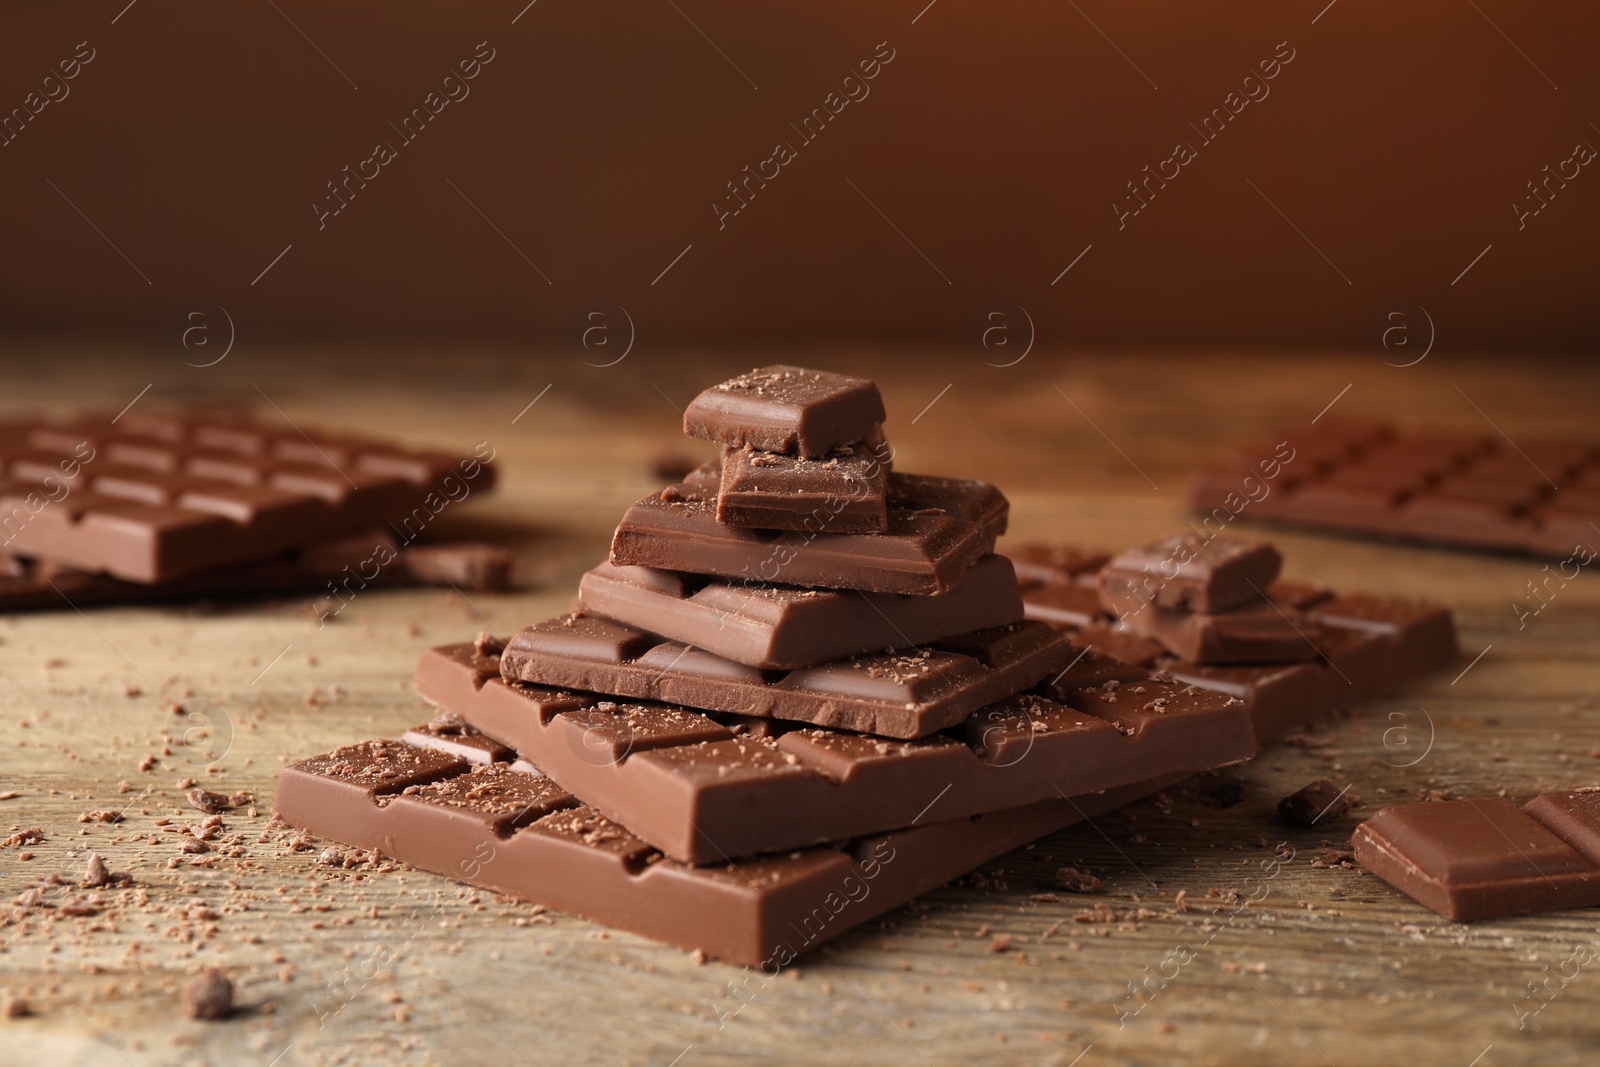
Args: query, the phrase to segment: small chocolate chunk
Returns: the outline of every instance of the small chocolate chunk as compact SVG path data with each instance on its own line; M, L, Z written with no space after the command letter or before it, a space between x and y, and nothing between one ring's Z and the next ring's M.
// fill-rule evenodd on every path
M775 365L753 370L703 391L684 409L684 434L733 447L748 447L774 453L794 453L811 458L821 457L835 447L868 438L886 418L883 401L877 386L869 379L784 365Z
M228 809L229 801L226 796L196 787L188 791L187 798L193 807L208 814L217 814Z
M1054 885L1068 892L1083 894L1091 894L1103 892L1104 887L1102 879L1072 867L1061 867L1055 874Z
M110 875L102 857L91 851L88 855L85 875L80 884L85 888L96 888L104 886L110 882Z
M1313 781L1291 795L1279 800L1278 809L1281 818L1293 825L1307 828L1320 824L1333 822L1356 806L1360 799L1350 795L1347 787L1342 789L1332 781L1324 778Z
M219 1020L227 1018L233 1011L234 987L232 981L218 968L209 968L184 988L182 995L184 1012L190 1018L200 1020Z

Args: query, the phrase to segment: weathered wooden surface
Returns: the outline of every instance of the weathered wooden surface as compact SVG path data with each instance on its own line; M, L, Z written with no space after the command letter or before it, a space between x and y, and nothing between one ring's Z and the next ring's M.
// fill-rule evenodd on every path
M381 373L370 352L241 352L203 372L171 359L11 351L3 414L86 401L117 409L154 380L140 404L213 399L263 403L252 384L298 422L399 434L418 444L493 443L503 464L503 489L441 518L439 526L514 539L533 588L514 595L464 597L438 591L366 592L320 631L300 601L39 614L0 620L0 792L0 836L37 826L43 842L0 850L0 907L53 873L66 878L0 930L0 985L27 999L33 1016L0 1021L0 1060L19 1063L631 1063L696 1067L751 1058L803 1063L1406 1063L1489 1066L1586 1061L1600 1045L1600 977L1562 961L1600 942L1600 911L1459 926L1441 921L1359 870L1316 865L1328 845L1341 847L1359 815L1307 832L1274 821L1277 798L1324 774L1376 806L1438 790L1525 796L1550 787L1600 783L1600 591L1584 573L1520 630L1512 605L1542 573L1536 562L1283 533L1289 573L1343 587L1423 594L1456 606L1467 657L1493 646L1462 678L1447 670L1320 732L1311 745L1276 747L1235 772L1244 800L1222 810L1180 790L1041 842L993 864L986 881L945 887L734 997L739 970L417 873L334 870L265 828L274 775L283 762L361 737L395 734L428 714L407 686L412 659L426 645L512 628L569 606L578 574L601 556L616 515L652 485L647 461L664 446L682 447L674 405L754 358L635 354L611 369L476 350L443 360L419 348ZM788 358L874 374L883 383L903 468L994 479L1013 499L1013 539L1044 537L1117 546L1179 525L1183 472L1279 426L1304 425L1348 385L1333 412L1503 430L1512 437L1595 433L1596 370L1571 364L1432 358L1402 371L1369 356L1100 359L1035 352L1014 368L990 368L968 353L785 352ZM223 845L207 856L182 855L159 819L198 821L177 783L188 777L216 791L252 790L260 814L227 813ZM221 965L237 982L243 1011L224 1024L183 1019L176 991L203 965ZM136 878L129 890L77 889L90 848ZM1104 876L1104 895L1048 897L1054 870L1069 863ZM216 705L210 743L169 707ZM127 806L122 823L79 822L81 813ZM101 907L93 916L62 915L72 900ZM1077 922L1103 905L1113 922Z

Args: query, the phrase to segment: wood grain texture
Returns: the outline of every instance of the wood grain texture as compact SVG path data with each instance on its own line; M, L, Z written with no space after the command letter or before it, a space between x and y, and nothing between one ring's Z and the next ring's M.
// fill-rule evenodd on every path
M1600 910L1457 926L1440 920L1360 870L1314 864L1376 806L1438 791L1527 795L1600 781L1600 586L1584 573L1519 630L1513 606L1543 566L1532 561L1275 531L1289 575L1356 589L1425 595L1455 606L1467 656L1492 648L1465 676L1446 671L1225 775L1243 785L1243 801L1221 809L1182 789L1039 842L852 933L773 980L415 872L334 869L267 828L266 802L281 764L361 737L396 734L428 715L407 684L418 651L565 611L623 507L653 487L648 463L663 447L698 454L677 432L678 411L698 388L761 361L811 362L880 379L901 468L995 480L1013 500L1012 541L1044 537L1114 547L1180 526L1183 473L1282 426L1304 425L1341 391L1334 413L1501 430L1513 438L1593 433L1597 370L1574 363L1434 357L1403 371L1364 354L1116 357L1036 351L1014 368L990 368L967 351L634 355L614 368L493 351L376 354L365 350L238 352L208 371L186 369L177 355L33 348L5 351L1 416L91 402L115 410L153 381L141 404L242 400L309 425L396 434L415 445L493 443L504 466L500 491L445 512L438 529L503 537L517 547L529 590L468 598L441 590L364 593L320 631L300 601L46 613L0 619L0 837L37 826L44 841L0 850L0 984L30 1004L32 1016L0 1021L0 1061L23 1063L617 1063L687 1067L738 1062L1134 1064L1410 1063L1489 1067L1583 1061L1600 1042L1600 974L1558 977L1575 947L1600 945ZM183 855L168 827L199 821L178 783L189 777L217 792L253 791L258 813L228 811L216 852ZM1335 826L1302 831L1275 821L1276 799L1324 775L1365 801ZM223 1024L183 1019L177 991L205 964L232 974L244 1010ZM128 890L77 889L90 849L137 880ZM1076 897L1051 885L1065 864L1103 876L1104 894ZM199 721L169 710L212 702L213 737L184 734ZM11 901L53 873L73 884L43 887L40 908ZM82 813L125 808L122 823L79 822ZM71 901L100 906L95 915L63 915Z

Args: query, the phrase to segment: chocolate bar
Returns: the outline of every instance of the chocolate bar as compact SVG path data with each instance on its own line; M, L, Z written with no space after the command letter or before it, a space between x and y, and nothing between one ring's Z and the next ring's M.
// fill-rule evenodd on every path
M738 583L641 567L618 567L606 562L586 573L580 583L580 608L586 612L609 617L749 666L770 669L796 669L870 651L910 646L1022 620L1023 608L1011 564L1004 556L990 555L973 564L954 588L936 596L915 596Z
M869 440L838 446L820 459L747 449L727 449L722 460L717 503L717 521L742 528L805 531L821 530L831 533L883 533L887 528L887 490L891 453L881 434L875 433Z
M615 532L609 562L702 574L753 582L919 595L947 592L975 560L993 551L995 541L1005 530L1010 505L992 484L893 472L889 475L887 531L881 534L828 533L820 518L814 530L778 532L746 530L720 523L716 515L716 484L706 474L669 487L630 506Z
M128 412L116 420L85 419L63 428L39 423L11 427L0 446L0 548L12 555L42 559L135 582L161 582L335 538L374 525L393 524L401 539L411 541L446 504L493 486L494 470L482 453L467 457L405 450L383 442L327 435L305 436L291 426L268 427L236 414L199 412L157 415Z
M1279 446L1280 474L1273 485L1245 470L1246 461L1197 475L1188 489L1191 507L1206 513L1205 525L1223 527L1235 516L1458 547L1521 552L1563 560L1580 555L1591 561L1600 542L1600 448L1591 442L1519 440L1515 445L1485 434L1440 432L1403 434L1386 423L1320 425Z
M501 762L474 762L455 754L398 741L380 740L353 745L285 767L273 803L279 818L303 831L491 890L538 903L736 964L775 969L853 927L1043 835L1104 813L1174 782L1160 779L1085 797L1056 799L985 815L935 822L884 835L709 867L691 867L669 859L595 809L581 804L555 782Z
M702 392L685 408L683 433L731 447L820 458L839 446L861 441L872 435L887 417L877 385L868 379L783 365L774 365L745 373Z
M1218 693L1154 679L1135 669L1123 681L1097 674L1092 687L1059 687L1055 700L1028 694L989 704L953 729L910 743L650 703L630 703L504 680L493 646L456 645L431 649L418 662L414 685L422 697L475 730L516 750L577 795L676 860L699 865L1012 807L1056 796L1097 792L1168 773L1200 771L1248 759L1256 750L1245 703Z
M1542 794L1520 808L1510 800L1494 797L1398 805L1381 810L1355 830L1352 840L1357 863L1446 919L1467 921L1600 904L1600 791L1582 790Z
M339 605L370 586L447 585L465 591L502 591L508 588L511 553L499 546L468 542L402 548L384 529L291 551L270 559L251 561L156 583L130 582L45 561L0 556L0 614L123 604L152 604L256 596L283 596L305 592L324 593L326 612L336 614Z
M1277 578L1282 559L1269 543L1224 537L1207 538L1185 532L1124 552L1112 559L1099 573L1100 588L1107 603L1118 605L1119 614L1127 614L1135 604L1151 603L1159 609L1200 613L1220 613L1258 601L1264 588Z
M1065 665L1070 655L1066 641L1043 623L1021 622L874 655L845 659L785 672L764 672L614 620L574 612L524 629L512 636L500 660L505 679L639 700L656 700L699 709L792 720L910 740L955 725L978 708L1029 688Z

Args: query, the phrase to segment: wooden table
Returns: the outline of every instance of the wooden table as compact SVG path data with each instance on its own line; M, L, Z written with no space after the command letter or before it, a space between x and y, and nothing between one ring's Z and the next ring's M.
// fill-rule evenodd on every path
M0 827L44 830L42 843L0 851L0 904L54 873L72 882L0 930L0 983L28 1000L33 1016L0 1022L0 1060L19 1063L612 1063L690 1067L737 1062L1147 1064L1403 1063L1490 1067L1590 1060L1600 1043L1600 981L1592 963L1534 1000L1527 988L1600 939L1600 911L1461 925L1444 922L1359 869L1318 865L1361 815L1308 832L1275 821L1276 799L1324 775L1376 806L1439 791L1513 795L1600 782L1600 591L1585 573L1519 630L1514 609L1540 562L1283 533L1287 574L1348 588L1423 595L1455 605L1467 658L1490 649L1464 676L1450 669L1235 771L1243 802L1218 809L1181 790L1041 841L844 937L741 999L728 992L741 970L415 872L336 871L268 829L268 799L282 763L366 736L393 735L429 715L407 684L418 651L490 628L503 633L571 606L578 574L601 556L620 510L652 487L648 461L664 447L683 448L676 411L701 387L755 362L752 356L637 352L610 369L504 349L242 350L208 370L184 368L177 354L9 349L5 413L82 403L155 405L187 400L244 402L310 424L401 435L417 445L492 442L505 473L501 490L440 519L453 533L501 536L519 549L530 589L469 598L441 591L367 592L320 631L300 601L43 613L0 620L1 784ZM1180 526L1183 473L1240 445L1332 412L1533 435L1593 435L1600 373L1579 363L1433 357L1401 370L1372 355L1102 356L1035 351L1013 368L990 368L969 352L829 350L775 355L872 374L882 383L903 468L995 480L1013 500L1012 539L1049 538L1118 547ZM183 856L160 820L195 821L180 783L189 777L216 791L252 790L257 808L224 816L236 847ZM178 1012L178 989L204 964L232 974L244 1009L227 1023L190 1022ZM137 880L125 891L76 890L90 848ZM1055 869L1070 864L1102 875L1103 896L1050 895ZM212 710L214 737L186 734L200 720L172 714L173 704ZM1252 874L1267 896L1241 909L1228 901ZM99 915L65 917L61 903L100 898ZM119 809L123 822L80 821L85 812ZM1277 877L1263 881L1264 864L1293 850ZM1112 922L1077 921L1102 905Z

